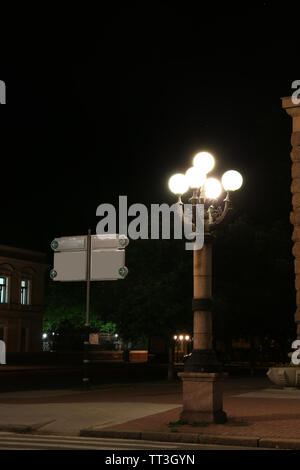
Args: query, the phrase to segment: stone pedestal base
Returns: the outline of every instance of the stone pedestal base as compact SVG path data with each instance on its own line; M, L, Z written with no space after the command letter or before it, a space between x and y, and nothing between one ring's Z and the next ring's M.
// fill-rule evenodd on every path
M223 410L223 386L224 374L218 373L192 372L183 372L178 374L183 383L183 409L180 419L190 424L204 422L221 424L226 422L227 418L226 414Z

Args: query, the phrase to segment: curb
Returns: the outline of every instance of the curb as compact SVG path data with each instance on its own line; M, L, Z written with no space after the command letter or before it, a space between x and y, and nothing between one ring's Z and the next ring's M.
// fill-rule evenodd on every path
M11 424L13 425L1 425L0 427L0 431L2 432L21 433L26 433L28 434L33 432L34 430L34 426L28 425L15 425Z
M255 448L266 448L293 450L300 450L300 440L279 438L268 438L244 436L235 436L209 435L193 433L172 433L148 431L126 431L108 430L82 429L79 434L80 436L106 438L118 438L140 440L147 440L165 442L192 443L204 444L227 445L248 447Z
M212 435L208 435L193 433L172 433L148 431L121 431L107 430L85 429L81 429L79 435L81 436L88 437L111 438L117 438L141 440L147 440L165 442L193 443L206 444L233 445L249 447L271 447L276 448L279 441L274 441L266 439L262 440L258 437L230 436ZM296 447L280 447L283 448L290 448L294 449ZM300 440L297 442L300 450ZM288 445L290 441L286 440L286 445ZM296 441L293 441L294 446ZM261 444L262 441L264 445Z
M16 424L8 424L0 425L0 432L7 432L25 434L33 434L40 430L38 429L40 428L55 421L56 420L49 420L45 422L41 422L33 424L26 425Z
M300 440L292 439L279 438L274 440L266 438L261 438L260 443L260 447L266 447L280 449L300 450Z
M253 449L257 448L272 449L300 450L300 439L269 438L246 436L214 435L191 433L187 433L171 432L173 433L150 431L129 431L109 430L88 428L80 430L78 435L84 437L90 437L122 439L143 440L163 442L189 443L198 444L207 444L249 447ZM45 423L36 425L20 425L16 424L0 425L0 432L7 432L25 434L33 434Z

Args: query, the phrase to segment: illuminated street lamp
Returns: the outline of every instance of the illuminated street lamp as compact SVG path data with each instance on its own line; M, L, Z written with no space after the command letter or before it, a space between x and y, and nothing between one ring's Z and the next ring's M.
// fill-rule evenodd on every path
M169 180L169 188L174 194L178 195L179 199L180 203L181 201L181 195L185 193L188 189L189 187L187 179L184 174L174 174Z
M184 334L177 334L173 336L174 343L173 346L175 348L176 356L176 362L178 363L179 350L182 354L184 354L188 348L188 343L190 343L191 339L190 335Z
M205 174L205 175L211 171L214 167L215 166L215 162L214 158L210 153L206 152L201 152L197 154L196 154L193 160L193 165L201 170L201 172Z
M193 250L193 258L194 295L192 305L194 314L193 337L193 351L189 358L185 361L184 372L179 374L183 381L183 406L182 419L188 422L206 421L222 423L226 421L226 415L222 409L222 397L221 384L223 377L221 370L221 365L212 346L212 322L211 315L212 293L212 235L214 228L224 220L231 206L230 192L238 190L242 185L243 179L240 173L234 170L225 171L220 182L217 178L207 176L215 166L215 159L209 152L200 152L193 158L193 166L188 169L185 174L175 175L169 179L169 189L178 196L178 200L184 216L182 197L190 187L192 194L188 201L192 206L192 222L195 227L197 205L202 204L204 209L204 243L202 248ZM203 402L203 393L208 395Z

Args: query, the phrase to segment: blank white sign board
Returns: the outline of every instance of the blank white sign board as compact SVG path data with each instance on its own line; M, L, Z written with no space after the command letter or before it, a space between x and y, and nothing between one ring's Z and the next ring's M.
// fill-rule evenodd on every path
M120 274L119 270L125 266L125 250L110 250L95 250L91 252L91 281L124 279L124 275ZM78 251L74 252L68 251L54 252L54 269L57 274L53 281L87 281L87 251Z
M124 249L128 245L129 241L127 237L123 235L115 234L108 234L104 235L91 235L91 250L104 249ZM87 250L87 235L81 236L63 237L57 238L52 242L55 242L55 247L52 247L55 252L68 251L74 251Z
M121 279L125 276L120 276L119 269L124 267L125 263L125 250L93 250L91 258L91 281L104 280L110 280Z
M128 271L125 265L125 252L124 248L128 245L129 241L125 235L113 234L107 234L103 235L90 235L90 248L91 257L90 264L90 281L111 280L123 279L127 275ZM54 266L50 273L50 277L55 281L87 281L87 267L88 237L86 234L81 236L62 237L52 240L51 247L54 252Z
M58 273L54 279L56 281L85 281L87 278L86 272L87 260L87 251L79 251L75 252L67 251L62 252L54 252L54 270Z

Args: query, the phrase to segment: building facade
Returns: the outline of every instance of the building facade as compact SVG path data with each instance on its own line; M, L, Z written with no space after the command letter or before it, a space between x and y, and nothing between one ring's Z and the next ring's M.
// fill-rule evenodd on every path
M46 255L41 253L27 250L0 245L0 340L5 341L7 353L38 352L42 350L42 325L44 310L45 272L48 267L45 261Z
M300 339L300 103L298 99L294 99L291 97L282 98L282 106L292 118L291 152L290 155L292 163L291 173L292 179L291 189L292 197L292 211L290 215L290 220L293 227L293 235L292 233L293 246L292 250L294 257L296 300L297 308L295 314L295 322L297 326L297 339Z

